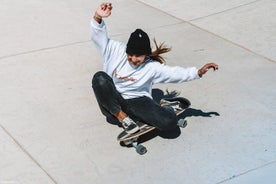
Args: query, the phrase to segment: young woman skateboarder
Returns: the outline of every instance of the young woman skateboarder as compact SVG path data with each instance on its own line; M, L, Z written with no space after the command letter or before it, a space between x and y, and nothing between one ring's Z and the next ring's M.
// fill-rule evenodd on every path
M133 133L139 130L139 128L133 119L138 119L151 125L161 130L168 130L177 127L177 118L173 108L167 103L163 106L154 101L151 95L152 85L158 83L179 83L201 78L210 68L217 70L219 65L210 62L199 69L195 67L184 68L179 66L169 66L164 64L165 61L161 55L171 50L162 44L158 46L155 41L156 50L152 51L149 38L146 32L140 29L136 29L130 36L127 44L112 40L108 37L105 23L103 19L111 15L112 7L112 3L102 3L97 9L91 21L91 37L103 59L103 71L99 71L93 76L92 83L92 87L101 110L104 115L108 118L112 117L117 119L128 133Z

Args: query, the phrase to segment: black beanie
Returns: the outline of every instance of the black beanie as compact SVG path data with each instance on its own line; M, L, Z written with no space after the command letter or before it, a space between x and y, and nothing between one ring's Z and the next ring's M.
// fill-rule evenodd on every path
M140 29L136 29L130 36L127 44L126 53L129 54L146 55L150 55L151 53L150 39L149 39L148 35L144 31Z

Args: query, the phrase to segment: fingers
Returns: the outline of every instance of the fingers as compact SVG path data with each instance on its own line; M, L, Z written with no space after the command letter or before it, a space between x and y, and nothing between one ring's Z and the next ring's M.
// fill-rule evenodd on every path
M216 70L218 70L218 65L214 63L209 63L205 65L207 69L207 70L211 68L213 68L214 72Z
M104 2L106 3L102 3L98 8L96 11L97 15L102 18L105 18L111 15L112 5L112 3Z
M198 70L198 74L200 77L206 73L206 71L207 73L209 69L212 68L213 68L214 72L216 70L218 70L218 65L214 63L208 63L206 64L202 67L202 68Z
M109 9L107 10L112 10L112 3L102 3L100 7L101 7L101 10L105 11L105 10Z
M214 70L218 70L218 65L214 63L212 63L212 68L213 66Z

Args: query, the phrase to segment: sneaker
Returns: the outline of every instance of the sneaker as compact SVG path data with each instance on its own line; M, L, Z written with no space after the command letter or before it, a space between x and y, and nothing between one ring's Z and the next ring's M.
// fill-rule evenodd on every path
M162 106L168 106L172 108L173 108L174 111L176 115L179 115L180 114L191 105L190 101L188 99L181 97L177 97L173 98L169 98L161 99L160 104Z
M173 102L162 99L160 102L160 105L163 106L168 106L172 108L176 115L180 114L186 109L181 108L180 106L180 102L178 101L173 101Z
M129 134L131 134L135 133L139 131L139 127L131 118L127 117L123 119L121 123L122 123L122 127L123 126L125 131Z

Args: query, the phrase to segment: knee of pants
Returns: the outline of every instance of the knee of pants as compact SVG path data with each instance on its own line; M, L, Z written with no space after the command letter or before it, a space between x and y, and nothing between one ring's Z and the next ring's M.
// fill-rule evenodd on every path
M171 117L166 117L162 118L162 122L158 125L160 125L158 128L163 131L166 130L170 130L175 128L176 126L177 128L177 120L176 116L169 116Z
M92 79L92 87L97 86L105 86L107 82L108 82L110 77L104 72L102 71L98 71L100 72L95 73Z

